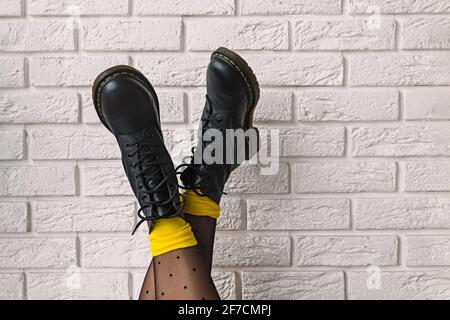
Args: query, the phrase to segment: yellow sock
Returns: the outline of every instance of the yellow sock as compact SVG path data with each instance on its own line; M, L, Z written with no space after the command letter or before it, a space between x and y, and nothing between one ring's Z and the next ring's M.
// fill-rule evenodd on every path
M173 218L156 220L149 236L151 254L155 257L174 250L194 246L198 244L192 230L190 224L180 217L175 217Z
M187 190L182 195L185 203L184 212L196 216L207 216L216 219L220 218L220 206L207 196L200 196L192 190Z

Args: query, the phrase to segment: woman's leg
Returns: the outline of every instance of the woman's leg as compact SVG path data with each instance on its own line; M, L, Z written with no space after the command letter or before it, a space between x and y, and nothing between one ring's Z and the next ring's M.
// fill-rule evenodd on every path
M185 217L192 227L193 232L196 238L198 243L198 247L202 255L205 264L210 274L211 273L213 256L214 240L215 240L216 222L217 221L215 218L185 214Z
M155 222L155 226L150 235L150 243L153 259L146 276L141 290L140 299L147 300L213 300L220 299L210 275L210 268L206 265L200 248L193 234L190 224L180 217L169 219L163 219Z
M142 300L216 300L220 299L210 275L210 272L203 262L203 258L197 246L188 248L180 249L153 258L144 281L139 299Z
M217 219L220 217L220 206L207 196L201 195L200 190L187 190L182 194L185 204L184 208L185 218L190 224L192 227L193 232L197 240L200 251L204 259L205 264L210 272L212 268L213 251L214 245L216 226Z
M184 249L179 249L163 255L155 257L155 282L156 296L158 300L169 299L215 300L220 299L208 269L204 262L198 246Z
M154 260L152 260L146 274L141 290L139 297L139 300L156 300L155 280L154 271Z
M143 283L139 298L141 300L154 300L169 296L181 296L179 291L175 293L172 289L168 291L164 291L165 284L173 284L173 280L185 279L181 295L188 294L194 291L194 287L188 283L192 281L211 284L212 286L208 285L203 292L210 293L204 298L209 299L219 299L211 277L212 259L216 225L216 219L209 217L186 214L185 219L191 226L198 243L195 247L195 262L193 262L192 256L186 256L182 259L185 254L175 254L175 259L167 257L153 258L146 275ZM165 266L170 265L170 260L175 260L175 265L181 269L186 268L184 271L174 270L170 266L170 270L164 269ZM200 265L194 273L186 273L186 270L193 269L195 264ZM201 282L196 278L205 273L208 274L202 276ZM158 289L154 286L158 279ZM197 261L200 254L202 261ZM154 276L158 271L158 277ZM174 287L180 289L180 285ZM202 268L207 269L204 273ZM164 292L164 297L160 294ZM189 260L191 263L186 264ZM173 276L177 273L177 277ZM159 297L156 292L159 292Z

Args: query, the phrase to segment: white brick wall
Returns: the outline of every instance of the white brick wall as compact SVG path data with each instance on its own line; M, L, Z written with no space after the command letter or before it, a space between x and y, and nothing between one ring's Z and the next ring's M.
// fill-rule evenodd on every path
M254 119L260 127L280 129L280 168L276 175L262 176L257 166L241 167L230 179L218 228L214 261L214 279L223 298L268 299L450 299L450 54L450 2L446 0L191 0L187 1L169 0L3 0L0 9L0 228L0 299L136 299L150 257L145 229L130 237L137 207L119 160L120 156L113 137L100 124L92 106L89 86L100 71L117 64L131 64L141 70L155 86L160 97L162 121L168 147L176 158L188 155L191 144L187 138L196 127L204 103L205 73L211 51L222 45L240 51L256 72L262 86L261 100ZM382 273L370 273L369 264L377 266ZM378 281L376 289L368 285L374 275Z

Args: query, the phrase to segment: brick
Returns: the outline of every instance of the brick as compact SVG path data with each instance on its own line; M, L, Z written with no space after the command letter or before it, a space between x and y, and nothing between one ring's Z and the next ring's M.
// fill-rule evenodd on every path
M108 56L80 56L78 57L34 57L30 59L31 82L33 86L39 87L46 86L60 86L64 87L77 86L91 86L98 74L110 67L121 64L128 64L128 59L124 56L120 57Z
M278 194L287 193L289 190L289 170L287 164L280 163L278 172L271 175L263 175L261 171L261 167L253 165L243 165L234 171L230 177L225 188L225 192L233 193L237 193L241 192L246 193L263 193Z
M390 18L381 19L379 25L373 25L369 18L360 18L350 17L352 18L326 19L309 18L296 21L294 25L295 33L294 48L297 50L390 50L395 49L395 35L396 23L394 19Z
M254 121L260 122L279 121L292 121L292 110L293 98L291 92L265 90L261 93L260 100L258 106L255 110L254 117Z
M221 272L215 271L217 272L212 272L212 277L215 285L220 296L221 300L236 300L236 285L235 274L232 272Z
M434 88L430 89L422 88L415 88L403 91L405 108L405 118L408 120L450 120L450 91L446 88Z
M32 128L29 133L32 140L31 145L31 157L36 160L51 159L120 159L120 152L117 143L114 137L106 128L100 127L67 127L63 128Z
M376 128L372 127L365 127L351 128L353 142L352 151L352 156L439 156L450 155L450 126L412 126Z
M124 272L118 273L107 272L107 273L84 272L74 269L64 273L29 273L27 277L27 288L28 298L34 300L129 300L128 278L128 274Z
M134 300L138 300L143 284L146 275L146 271L142 270L144 271L138 271L132 272L131 276L132 278L132 299Z
M290 241L289 237L271 236L231 236L221 235L216 238L213 261L215 266L220 267L240 267L263 266L288 266L290 263Z
M345 300L344 277L343 272L303 272L281 271L279 272L243 272L242 277L242 281L243 299L248 300L309 300Z
M87 51L110 50L120 50L147 51L163 50L176 51L181 49L181 20L164 20L160 19L144 20L118 19L110 20L96 20L83 21L83 49Z
M257 2L250 0L241 0L241 14L248 15L260 15L283 14L341 14L341 1L337 0L320 0L312 2L308 0L294 0L288 1L266 0L261 0Z
M21 202L0 202L0 232L27 232L27 207L25 203Z
M296 238L296 246L297 258L295 262L297 266L364 266L368 265L389 266L398 265L398 238L393 236L301 236Z
M450 252L450 237L447 235L425 235L421 236L407 236L407 252L406 254L408 266L439 266L450 265L450 257L448 253Z
M350 228L350 201L343 199L287 199L285 200L247 200L248 220L248 230L344 230Z
M124 15L128 14L128 0L101 1L81 0L73 0L69 1L59 0L30 0L29 7L29 11L31 15L66 15L70 16L91 15Z
M450 191L450 161L410 161L405 164L405 190L414 192L421 191L431 192L436 191Z
M84 166L80 167L81 174L83 183L82 188L82 194L90 196L117 195L133 195L133 193L130 185L123 168L120 164L115 165L104 166Z
M78 119L78 98L76 94L68 92L60 93L47 93L43 92L33 93L24 93L4 93L0 95L0 122L7 123L75 123Z
M223 197L220 205L221 213L220 219L217 220L217 230L240 230L242 227L242 217L243 205L241 199L232 199Z
M331 192L340 193L363 192L393 192L396 188L396 164L387 162L357 162L343 163L299 163L295 165L295 173L294 177L295 188L295 192L300 193L314 193Z
M186 121L185 108L185 94L181 92L177 92L163 91L158 90L158 96L160 108L161 123L182 123Z
M23 300L23 295L24 279L23 274L7 273L0 273L0 286L2 289L0 292L0 300Z
M0 150L2 151L0 155L0 160L19 160L24 158L24 132L22 128L16 127L12 127L0 126Z
M303 127L301 128L284 129L280 131L280 139L281 155L287 157L291 156L312 157L340 157L344 155L345 149L345 128L341 127L321 127L319 128Z
M80 93L80 97L82 109L82 119L84 123L91 124L97 124L101 123L95 109L92 98L92 91L90 90L88 91L83 91Z
M255 122L287 121L292 121L292 107L293 101L291 92L287 91L273 90L267 89L262 91L258 105L255 110L253 118ZM198 91L194 91L191 95L190 105L191 115L191 121L195 122L199 121L205 105L205 99L206 89L202 89Z
M175 0L153 0L151 3L146 0L135 0L135 12L139 15L232 15L234 12L234 0L192 0L188 2Z
M8 40L0 42L0 50L7 52L19 52L42 51L73 51L75 48L74 30L68 26L66 22L57 20L46 20L44 21L16 21L0 22L0 37Z
M245 58L254 71L261 85L276 86L339 86L343 84L343 60L341 55L331 54L324 55L320 54L311 55L299 54L282 55L262 54L247 54Z
M76 257L75 238L52 238L34 237L32 238L2 238L0 245L0 268L65 268L76 263Z
M71 201L67 200L63 201L31 200L31 206L33 231L40 232L130 232L133 228L134 222L135 206L134 201L116 200L81 200Z
M45 166L0 166L0 178L3 183L0 186L0 196L22 196L47 195L51 196L56 195L75 195L75 170L73 166L59 166L61 165Z
M165 91L157 90L158 97L160 108L160 115L162 123L182 123L186 121L185 108L185 96L183 92L169 91ZM83 112L83 122L91 124L95 124L100 123L99 119L92 101L92 92L82 92L81 97Z
M295 93L298 102L299 120L304 122L315 121L381 121L398 120L399 116L399 93L395 90L371 91L363 90L356 90L352 89L343 91L331 90L305 91Z
M145 233L141 235L116 237L81 237L81 266L86 267L124 267L128 268L133 267L148 267L150 263L151 258L147 236Z
M206 69L209 62L208 57L190 56L180 54L167 54L169 55L153 56L137 56L135 59L136 67L148 76L153 85L160 86L201 86L205 84L206 80Z
M375 55L374 54L366 55L352 55L348 57L349 65L349 77L351 86L408 86L431 85L450 85L450 56L446 54L389 53Z
M245 58L252 67L261 85L277 86L290 85L313 86L338 86L343 84L343 63L342 56L334 54L318 55L293 54L289 55L265 54L250 54L245 54ZM188 62L183 65L179 66L178 56L174 56L166 59L146 58L144 63L138 64L141 69L148 65L149 69L148 73L160 77L159 73L164 73L167 79L167 74L172 77L172 74L178 78L184 77L176 82L166 82L165 85L200 85L204 84L203 70L191 67L191 62L194 58L190 57ZM185 73L192 78L195 74L197 72L196 78L198 82L188 82L184 81ZM174 70L173 65L187 70L182 73L176 69ZM156 69L151 65L157 65L163 64ZM196 60L201 60L197 56ZM163 68L163 72L158 70Z
M203 89L194 92L189 95L189 106L191 121L195 123L200 121L203 110L205 106L206 98L206 87L205 89L201 88Z
M187 48L192 51L210 51L222 46L235 50L287 50L289 47L289 41L288 37L289 29L287 21L271 20L262 20L248 19L244 20L226 19L206 19L190 20L185 23L187 30Z
M190 156L192 154L191 151L193 145L192 140L193 134L194 136L194 131L186 128L175 128L173 129L163 129L163 134L166 148L171 156L174 164L180 164L186 156Z
M447 31L450 29L450 17L406 17L401 19L402 27L402 45L403 49L450 49L450 38Z
M450 12L450 5L447 0L431 0L427 1L405 0L350 0L350 9L352 13L361 13L374 14L378 12L383 13L439 13Z
M376 199L359 199L355 201L354 221L357 229L376 229L380 230L387 229L413 230L418 229L450 229L450 216L447 214L450 208L450 199L440 198L424 198L380 199Z
M0 16L6 17L21 16L22 14L22 0L4 0L0 9Z
M23 87L25 83L25 79L24 62L23 58L0 58L0 73L3 75L0 78L0 87L7 88L19 87Z
M444 271L382 271L380 281L381 286L380 289L369 289L367 284L370 279L371 274L365 272L351 271L348 274L349 288L349 299L356 300L447 300L450 296L450 276L448 272Z

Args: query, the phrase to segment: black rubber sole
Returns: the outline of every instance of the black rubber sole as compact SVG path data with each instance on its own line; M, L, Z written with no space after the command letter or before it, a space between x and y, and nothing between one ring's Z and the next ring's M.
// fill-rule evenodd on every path
M99 74L95 80L94 80L92 92L92 97L95 109L98 115L100 120L107 129L112 132L103 115L103 113L100 107L101 105L100 100L103 87L110 81L116 77L122 75L126 75L130 76L134 78L148 88L152 95L157 106L158 117L160 117L159 104L158 98L156 92L153 87L145 76L140 72L134 68L130 66L124 65L119 65L110 68Z
M253 127L253 118L254 112L259 101L260 95L260 89L258 81L253 71L245 60L240 56L236 53L226 48L221 47L212 54L212 58L217 58L222 60L229 64L237 70L242 76L247 84L249 93L252 98L248 105L244 123L246 127L243 129L248 129Z

